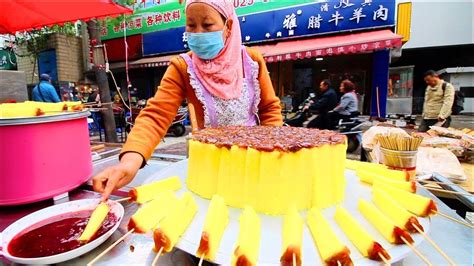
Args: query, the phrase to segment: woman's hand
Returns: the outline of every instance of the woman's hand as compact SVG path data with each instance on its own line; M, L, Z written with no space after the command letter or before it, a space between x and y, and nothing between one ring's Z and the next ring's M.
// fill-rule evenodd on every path
M103 171L97 175L93 177L93 189L98 192L102 193L102 201L106 201L109 197L112 192L130 183L133 179L140 168L143 162L143 158L140 154L131 152L124 154L119 164L108 168Z

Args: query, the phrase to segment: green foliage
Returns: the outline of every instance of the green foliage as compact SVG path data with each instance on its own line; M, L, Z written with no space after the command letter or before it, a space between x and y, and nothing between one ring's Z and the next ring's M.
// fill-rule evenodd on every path
M16 56L32 56L36 58L40 52L48 48L48 43L50 35L56 33L60 33L69 36L74 36L76 33L76 29L73 23L65 23L63 26L57 25L49 27L44 27L40 29L37 29L22 33L16 33L15 40L17 47L25 47L21 54L16 48Z
M126 22L130 21L131 16L129 15L119 15L119 16L111 18L107 18L102 22L108 24L106 25L119 26L125 21ZM143 7L143 2L142 4L140 0L115 0L113 1L121 5L126 6L130 8L135 10L140 8Z

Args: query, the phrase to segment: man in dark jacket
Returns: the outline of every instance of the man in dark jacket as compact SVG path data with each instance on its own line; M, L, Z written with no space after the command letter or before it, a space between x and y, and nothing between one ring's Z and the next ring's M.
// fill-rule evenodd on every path
M308 124L308 128L331 129L331 124L328 117L328 112L332 110L337 106L338 102L338 98L336 92L331 88L331 84L330 80L326 79L320 83L320 89L321 93L320 97L308 107L310 111L318 113L318 117L312 120Z

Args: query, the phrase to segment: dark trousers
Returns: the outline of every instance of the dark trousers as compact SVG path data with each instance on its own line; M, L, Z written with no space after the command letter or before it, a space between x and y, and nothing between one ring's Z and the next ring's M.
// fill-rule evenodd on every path
M351 118L355 116L351 115L344 115L337 112L332 112L328 113L328 119L330 123L331 128L328 129L335 129L341 119L344 121L350 121Z
M310 128L326 129L330 129L331 128L331 124L327 113L323 113L325 114L320 114L315 118L308 123L307 127Z
M418 131L421 132L426 132L429 130L431 126L432 126L439 122L438 121L437 119L422 119ZM450 126L451 122L451 117L448 117L442 127L448 128Z

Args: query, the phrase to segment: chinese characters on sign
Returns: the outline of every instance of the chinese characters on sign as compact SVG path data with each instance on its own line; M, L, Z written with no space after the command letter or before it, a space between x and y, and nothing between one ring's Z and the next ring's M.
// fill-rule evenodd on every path
M162 13L160 12L149 14L144 15L140 17L132 17L129 21L120 23L120 26L114 26L112 30L116 33L123 32L126 23L127 30L141 29L144 27L152 27L156 25L167 24L172 22L179 21L183 15L179 9L175 9L177 10L167 11ZM107 28L102 26L102 35L107 35Z
M307 29L320 29L323 23L332 23L335 27L339 26L342 21L346 19L342 12L342 10L347 9L351 10L349 21L359 24L363 19L370 18L374 21L381 20L386 22L389 17L389 9L383 5L384 3L378 5L378 9L370 11L363 8L371 6L373 0L362 0L364 1L356 5L355 0L339 0L339 3L333 5L329 5L328 3L321 4L320 9L321 13L316 14L309 17L308 22ZM324 12L330 12L330 18L325 21L321 15ZM284 25L289 22L286 20L291 17L288 14L285 20ZM334 12L329 11L331 6L333 6ZM344 14L347 13L345 10ZM294 17L294 14L291 15Z
M283 23L283 28L288 30L289 32L288 36L289 35L290 36L294 35L294 31L293 29L297 27L296 15L293 12L291 15L287 15L284 20Z
M298 52L286 54L284 56L278 55L265 57L265 61L269 63L281 61L292 60L307 58L327 56L346 54L352 54L356 53L373 51L388 48L397 47L401 47L401 39L393 40L389 40L364 43L352 45L347 45L331 47L323 49L319 49L303 52Z
M392 27L395 23L395 0L328 0L323 2L319 1L295 0L289 4L288 0L272 0L265 4L260 0L254 0L252 9L264 5L272 5L275 9L269 8L265 10L251 9L258 12L248 14L244 12L239 14L239 21L242 33L242 41L247 44L268 41L280 40L297 36L309 36L346 31L355 31L376 28ZM167 11L163 10L141 14L141 21L136 20L126 26L143 27L152 26L144 31L143 38L143 55L153 55L163 53L180 52L188 49L184 25L169 29L151 32L147 30L155 28L168 28L176 25L175 19L180 17L183 22L185 14L179 11L176 7ZM358 50L370 49L365 47L336 47L314 52L327 54L348 53ZM304 53L296 56L305 57ZM280 59L285 60L285 55ZM111 29L108 32L114 34Z

